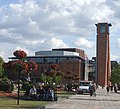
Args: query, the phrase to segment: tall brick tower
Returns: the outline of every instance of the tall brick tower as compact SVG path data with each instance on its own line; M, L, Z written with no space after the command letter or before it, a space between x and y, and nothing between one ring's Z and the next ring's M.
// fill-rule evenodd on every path
M94 25L98 26L97 27L97 45L96 49L97 47L96 58L96 65L97 69L96 67L97 73L97 80L98 84L103 85L101 86L105 86L109 84L109 77L111 73L111 69L110 54L109 35L109 27L113 25L106 23L99 23Z

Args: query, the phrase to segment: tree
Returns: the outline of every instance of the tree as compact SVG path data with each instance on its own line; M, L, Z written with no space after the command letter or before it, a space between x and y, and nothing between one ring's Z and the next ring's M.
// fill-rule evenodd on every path
M37 65L34 61L30 60L26 60L27 54L22 50L15 50L17 51L13 52L13 54L17 59L15 61L7 62L9 63L4 63L3 67L4 65L4 68L8 69L12 69L11 68L16 70L18 73L18 96L17 103L19 106L19 98L20 84L20 73L23 72L23 71L28 73L29 75L29 72L34 71L36 71L38 67L38 63Z
M112 70L110 78L111 83L113 84L117 83L115 84L120 84L120 64L119 64L115 66Z
M37 62L36 64L33 60L28 60L26 59L27 55L23 50L15 50L17 51L13 52L13 55L18 59L11 61L10 61L6 63L3 64L4 69L8 70L14 72L12 71L19 72L17 71L21 70L22 74L23 72L28 74L29 77L29 73L31 73L33 71L37 71L38 66Z
M46 70L45 71L41 76L42 83L44 80L45 84L48 83L52 85L54 83L58 84L59 83L62 81L62 73L63 72L59 71L59 66L56 64L51 64L49 68Z
M62 75L58 75L60 76L56 75L53 79L53 81L57 84L61 83L62 79Z
M67 84L69 84L69 83L72 78L72 73L69 71L68 70L64 76L64 77L67 81Z
M4 62L1 56L0 58L0 77L4 76L3 75L3 64Z

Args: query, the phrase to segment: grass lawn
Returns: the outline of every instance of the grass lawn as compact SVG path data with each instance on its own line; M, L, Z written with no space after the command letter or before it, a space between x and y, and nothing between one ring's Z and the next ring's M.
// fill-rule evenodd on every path
M18 109L16 108L23 109L37 109L38 108L39 109L40 106L44 106L52 103L55 103L55 101L37 101L23 100L19 100L19 105L17 105L17 99L16 98L8 97L3 96L5 97L0 97L0 109ZM72 95L74 95L74 93L70 93L66 92L62 91L64 92L59 92L58 91L57 96L61 98L66 98Z
M19 101L19 105L17 105L17 99L8 97L0 97L0 109L18 109L16 108L23 109L32 109L36 108L34 109L41 107L39 106L44 106L48 104L53 103L53 101L35 101L25 100L21 100Z
M75 95L77 93L73 92L68 92L62 91L58 91L57 94L57 96L62 98L66 98L72 95Z

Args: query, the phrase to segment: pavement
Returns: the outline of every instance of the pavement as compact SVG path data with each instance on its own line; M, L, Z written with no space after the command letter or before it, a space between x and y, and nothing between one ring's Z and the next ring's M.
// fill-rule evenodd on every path
M74 95L70 97L67 99L63 99L59 100L56 102L55 102L52 104L45 106L45 109L120 109L120 92L116 93L112 92L108 93L107 94L106 89L103 89L99 88L98 90L97 88L96 97L91 97L88 95Z

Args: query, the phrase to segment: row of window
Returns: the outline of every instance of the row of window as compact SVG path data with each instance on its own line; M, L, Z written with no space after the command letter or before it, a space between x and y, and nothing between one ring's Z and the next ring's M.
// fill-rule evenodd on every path
M36 57L33 57L29 58L29 59L34 61L38 63L59 63L66 60L78 60L78 58L76 57L40 57L34 58Z

